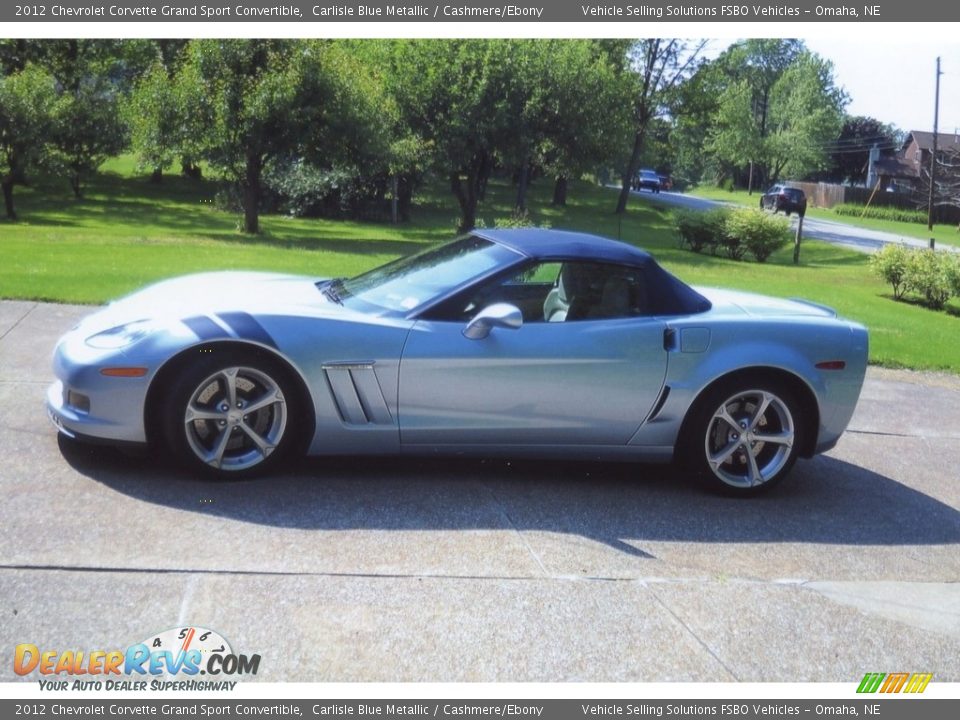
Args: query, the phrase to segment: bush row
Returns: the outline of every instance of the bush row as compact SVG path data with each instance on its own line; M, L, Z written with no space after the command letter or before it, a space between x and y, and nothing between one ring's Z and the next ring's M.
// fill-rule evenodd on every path
M683 210L675 213L674 220L682 244L697 253L707 250L713 254L722 252L732 259L740 260L748 252L759 262L765 262L771 254L789 242L789 220L776 217L757 209L742 208L738 209L719 208L704 212Z
M942 309L951 296L960 297L960 255L952 252L939 252L928 249L911 249L902 244L888 244L872 256L870 262L875 274L892 286L895 299L902 299L907 292L914 293L922 298L925 304L934 309Z
M926 224L928 220L926 212L889 206L872 206L865 208L861 205L849 204L838 204L831 209L834 213L842 216L863 217L891 221Z

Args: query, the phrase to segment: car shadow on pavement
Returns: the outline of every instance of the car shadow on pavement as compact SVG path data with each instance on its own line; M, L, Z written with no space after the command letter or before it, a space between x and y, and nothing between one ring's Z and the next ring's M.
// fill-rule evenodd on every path
M345 458L304 460L286 471L243 482L204 481L146 458L128 456L109 448L88 447L61 440L62 455L77 472L120 493L148 503L250 523L286 528L330 530L452 530L513 528L579 535L631 555L651 557L634 546L647 541L680 541L710 543L779 542L900 546L960 544L960 511L876 472L825 455L799 462L783 485L753 499L734 499L707 493L669 466L616 463L558 462L415 458Z

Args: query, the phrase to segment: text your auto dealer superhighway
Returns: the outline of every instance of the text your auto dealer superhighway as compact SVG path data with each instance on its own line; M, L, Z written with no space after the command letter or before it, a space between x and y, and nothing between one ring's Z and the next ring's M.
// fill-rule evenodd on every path
M160 7L142 6L128 7L116 5L92 5L77 7L67 7L55 4L49 7L53 17L69 18L106 17L126 18L173 17L197 17L202 18L217 17L221 18L228 17L240 18L247 17L303 17L300 7L285 5L277 5L270 7L248 7L241 5L229 6L185 5L164 5Z

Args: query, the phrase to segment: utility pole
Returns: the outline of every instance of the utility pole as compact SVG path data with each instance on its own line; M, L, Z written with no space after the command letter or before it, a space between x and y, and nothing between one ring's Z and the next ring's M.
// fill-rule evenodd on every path
M804 218L805 213L798 213L798 223L795 235L794 244L793 262L795 265L799 263L800 251Z
M933 219L935 176L937 158L938 138L938 126L939 104L941 65L941 58L937 56L936 63L936 74L935 97L934 120L933 138L930 171L930 182L928 200L928 230L932 232L933 226ZM933 243L933 239L931 237L931 247Z

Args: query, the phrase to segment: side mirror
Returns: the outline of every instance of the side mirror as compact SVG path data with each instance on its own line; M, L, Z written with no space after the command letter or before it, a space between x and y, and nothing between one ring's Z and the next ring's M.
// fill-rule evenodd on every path
M491 330L495 327L507 329L519 329L523 323L522 313L516 306L505 303L496 303L481 310L466 326L463 331L463 335L469 339L474 340L482 339L488 336Z

